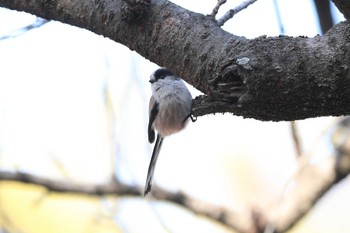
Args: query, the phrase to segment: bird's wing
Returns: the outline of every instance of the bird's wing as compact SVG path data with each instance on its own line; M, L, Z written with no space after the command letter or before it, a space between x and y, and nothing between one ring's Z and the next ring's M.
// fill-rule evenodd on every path
M158 133L157 138L152 155L148 170L146 182L145 186L144 195L146 195L150 192L152 184L152 181L156 164L161 147L164 139L165 138L161 137Z
M150 99L149 106L149 115L148 132L148 139L150 143L153 143L155 139L155 132L153 127L153 123L156 118L157 115L159 110L159 104L158 102L154 100L153 95Z

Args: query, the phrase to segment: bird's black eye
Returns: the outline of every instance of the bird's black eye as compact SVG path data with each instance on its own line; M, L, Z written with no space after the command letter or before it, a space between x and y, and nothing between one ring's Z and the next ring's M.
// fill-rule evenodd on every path
M161 68L157 69L154 73L154 77L156 82L159 79L163 79L167 76L172 76L174 75L171 71L166 68Z

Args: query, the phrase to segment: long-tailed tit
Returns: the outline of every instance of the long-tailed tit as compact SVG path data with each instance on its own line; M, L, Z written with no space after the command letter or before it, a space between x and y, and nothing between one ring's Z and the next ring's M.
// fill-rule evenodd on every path
M146 195L151 190L152 180L156 163L164 138L181 130L187 125L189 118L193 121L195 121L191 114L192 97L189 91L185 85L182 79L174 74L166 68L158 68L150 77L149 83L151 83L152 95L150 99L149 108L148 139L150 143L153 143L155 139L155 129L157 132L157 136L149 167L145 186L144 195Z

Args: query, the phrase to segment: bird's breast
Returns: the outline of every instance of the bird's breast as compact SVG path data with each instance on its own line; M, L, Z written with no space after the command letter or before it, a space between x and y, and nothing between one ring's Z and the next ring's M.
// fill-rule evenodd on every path
M159 105L159 111L155 120L154 125L155 128L161 136L165 137L170 135L176 133L181 130L187 125L188 121L187 117L189 114L191 109L191 105L174 97L166 99L161 103Z

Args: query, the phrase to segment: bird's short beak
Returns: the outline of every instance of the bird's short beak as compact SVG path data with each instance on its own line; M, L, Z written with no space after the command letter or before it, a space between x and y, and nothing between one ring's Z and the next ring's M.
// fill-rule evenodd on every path
M152 85L155 81L154 79L150 79L149 81Z

